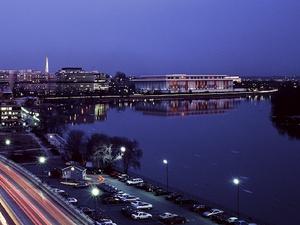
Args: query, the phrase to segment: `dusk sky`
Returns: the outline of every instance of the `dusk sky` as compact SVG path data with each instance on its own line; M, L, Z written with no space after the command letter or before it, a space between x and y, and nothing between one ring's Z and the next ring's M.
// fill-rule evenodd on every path
M81 66L88 70L95 69L113 74L117 71L123 71L130 74L192 73L194 74L209 73L251 75L300 75L300 0L294 0L47 0L0 0L0 69L26 68L43 69L45 56L48 55L50 63L50 71L54 72L63 66Z

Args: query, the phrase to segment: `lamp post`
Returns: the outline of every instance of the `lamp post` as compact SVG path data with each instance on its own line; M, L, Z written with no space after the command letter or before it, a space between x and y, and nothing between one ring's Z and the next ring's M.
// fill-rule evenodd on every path
M123 158L124 155L126 151L126 147L122 146L120 148L122 160L123 160L123 172L126 173L127 173L127 171L125 167L127 167L127 165L125 165L126 161L124 160L127 160Z
M163 163L166 167L166 178L167 192L169 188L169 176L168 172L169 174L168 169L168 160L164 159L163 162Z
M234 178L232 182L233 182L233 184L237 186L237 204L236 202L237 206L237 216L239 219L240 215L240 211L239 206L240 208L239 204L241 203L239 203L240 199L239 201L240 196L239 198L240 192L240 180L238 178Z
M40 166L41 172L40 170L41 181L43 181L42 176L43 178L43 167L47 161L47 158L45 156L41 156L38 158L38 162Z
M100 194L100 190L96 187L93 187L91 190L91 194L92 196L95 200L95 211L97 214L97 199Z

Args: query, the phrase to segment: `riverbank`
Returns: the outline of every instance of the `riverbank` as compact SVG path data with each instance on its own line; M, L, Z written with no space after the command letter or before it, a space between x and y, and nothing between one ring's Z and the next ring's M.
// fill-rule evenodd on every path
M109 95L95 96L91 95L79 96L60 96L44 97L40 97L41 99L48 100L55 100L78 99L93 99L98 100L100 99L105 101L116 100L135 100L154 99L158 100L181 99L196 99L219 98L230 98L243 97L251 95L263 95L272 94L278 91L278 89L271 89L273 90L250 91L241 91L219 92L212 92L190 93L178 93L156 94L136 94L127 96L117 95Z

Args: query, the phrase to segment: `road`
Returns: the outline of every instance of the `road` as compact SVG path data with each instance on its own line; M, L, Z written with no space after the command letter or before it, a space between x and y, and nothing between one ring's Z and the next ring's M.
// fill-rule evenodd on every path
M10 204L11 208L15 213L20 221L24 224L45 225L68 225L83 224L71 215L69 211L64 208L45 193L38 187L33 184L33 183L10 167L9 167L0 160L0 190L2 194L2 198L7 202L12 202L15 204Z

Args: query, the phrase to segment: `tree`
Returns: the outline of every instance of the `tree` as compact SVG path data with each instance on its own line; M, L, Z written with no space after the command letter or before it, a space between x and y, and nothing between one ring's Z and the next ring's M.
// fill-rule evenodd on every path
M134 140L132 141L127 138L121 137L110 137L106 135L102 134L94 134L88 139L87 148L87 155L90 155L92 160L93 160L94 164L97 168L108 168L113 166L116 161L122 160L124 170L127 174L129 168L131 167L136 169L140 168L140 158L143 156L142 151L139 147L138 142ZM125 147L126 151L121 153L121 147Z
M113 137L111 141L113 145L118 151L121 156L120 159L122 160L124 172L128 173L129 168L139 169L141 167L140 160L142 158L143 154L142 149L139 148L139 143L135 140L129 140L128 138L118 137ZM125 147L125 152L121 152L121 147Z
M65 146L64 145L65 154L67 158L73 160L73 161L82 162L83 158L82 154L82 150L84 150L82 146L84 145L84 132L83 132L79 130L72 130L68 135Z

